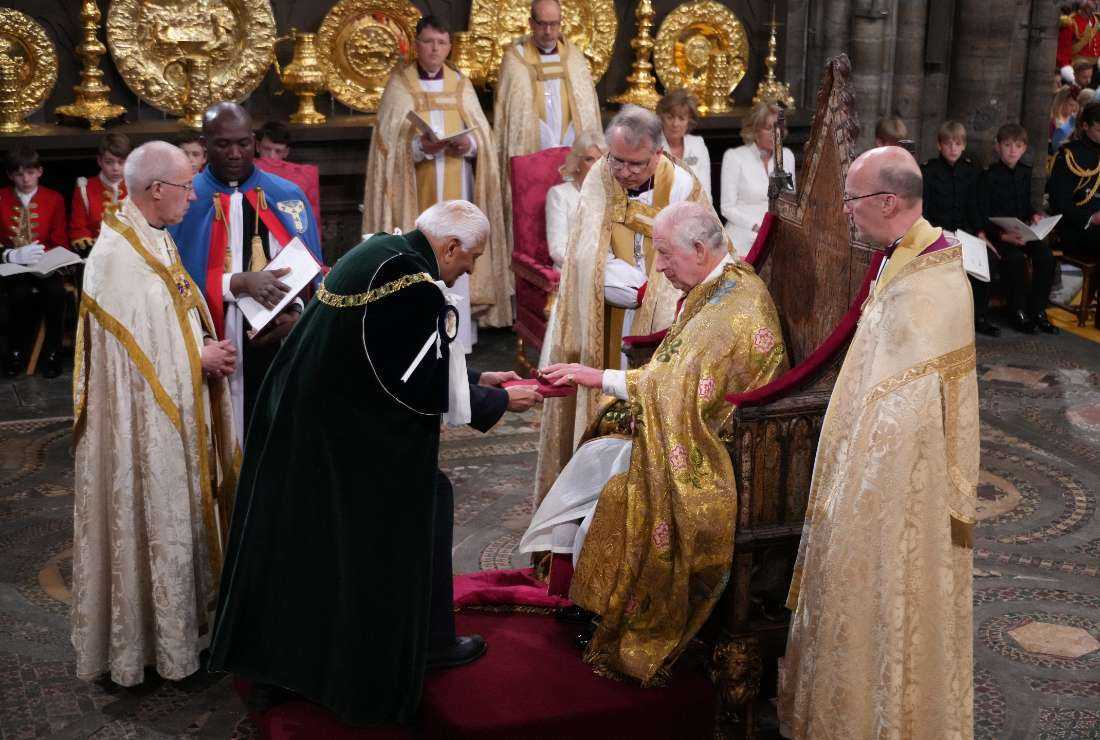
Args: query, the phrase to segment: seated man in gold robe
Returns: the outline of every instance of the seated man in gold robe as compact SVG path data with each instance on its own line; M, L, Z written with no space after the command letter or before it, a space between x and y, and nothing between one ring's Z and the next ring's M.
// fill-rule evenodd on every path
M388 80L380 104L368 154L362 231L365 236L379 232L413 231L418 215L439 201L461 199L475 203L491 222L489 241L475 271L456 282L454 291L468 300L459 309L460 340L468 353L476 339L476 325L497 327L511 326L513 282L502 211L500 170L493 135L470 80L446 62L451 48L451 32L439 17L427 15L416 26L416 60L396 67ZM409 113L414 112L433 129L435 140L410 120Z
M660 119L650 111L628 105L613 118L606 130L608 154L593 165L581 188L579 205L574 215L557 299L548 323L539 366L571 361L602 369L625 367L621 346L623 334L648 335L668 328L673 320L681 293L655 266L655 251L651 239L653 220L663 207L682 201L695 201L713 212L709 197L690 170L672 160L659 146L662 134ZM539 502L572 454L599 405L599 391L579 388L576 398L563 398L546 407L541 424L535 498Z
M967 738L973 736L972 553L970 538L979 466L979 430L972 298L959 244L921 218L923 185L919 165L904 149L889 146L869 150L851 163L845 185L845 209L863 239L886 250L887 260L866 303L832 393L820 436L801 542L787 605L793 612L780 678L779 713L783 735L792 738Z
M655 269L685 294L671 327L647 366L627 371L594 368L574 363L552 365L541 371L545 381L591 388L619 399L603 407L587 436L542 502L521 542L521 551L572 552L577 563L570 594L575 603L601 617L584 659L603 671L628 675L646 684L658 683L704 622L725 587L732 559L737 503L733 466L718 432L733 409L723 398L767 384L788 367L776 309L765 285L747 264L729 254L721 223L708 205L680 202L663 210L654 222Z

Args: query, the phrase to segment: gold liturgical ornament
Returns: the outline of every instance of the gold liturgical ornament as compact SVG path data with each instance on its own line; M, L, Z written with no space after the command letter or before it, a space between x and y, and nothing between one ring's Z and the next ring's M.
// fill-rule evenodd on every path
M43 27L24 13L6 8L0 8L0 133L18 133L29 129L24 119L43 105L57 83L58 60L52 44Z
M498 78L503 52L519 38L529 34L530 0L473 0L470 16L469 27L476 38L474 44L488 84L494 83ZM613 0L562 0L562 34L584 53L594 82L598 82L605 73L610 62L618 26Z
M318 125L325 122L326 117L315 109L315 95L325 90L325 81L324 70L318 56L316 44L316 34L303 32L291 28L291 34L295 42L292 62L280 71L280 78L284 87L297 95L299 100L298 110L290 116L290 122L307 125Z
M652 36L652 21L654 13L650 0L641 0L636 9L637 27L636 37L631 41L631 46L635 51L635 59L631 75L627 76L628 87L627 91L610 99L613 103L638 105L654 111L660 99L652 72L653 68L650 59L654 44Z
M110 103L109 99L110 89L103 81L103 73L99 68L99 60L106 52L106 48L99 40L98 33L101 16L96 0L84 0L81 13L84 36L82 44L77 48L77 54L84 62L80 83L74 87L76 99L73 104L59 107L54 111L58 115L88 120L91 130L102 130L105 122L121 115L126 111L123 106Z
M321 24L317 36L327 86L333 97L350 108L366 113L376 110L389 75L395 65L414 57L415 25L422 15L408 0L342 0L331 8Z
M777 56L777 29L778 25L773 7L767 56L765 60L766 72L765 78L759 85L752 101L754 105L763 102L776 103L790 109L794 107L794 99L787 84L776 79L775 70L778 61Z
M705 103L699 111L704 114L722 112L729 109L728 98L745 74L748 66L748 44L743 25L727 7L713 0L697 0L677 7L666 16L657 34L654 60L658 77L666 89L687 88ZM714 56L723 53L724 58Z
M274 58L275 24L269 0L114 0L107 15L107 41L116 65L125 82L138 97L156 108L184 118L184 124L196 128L201 125L201 113L211 102L243 100L259 85Z

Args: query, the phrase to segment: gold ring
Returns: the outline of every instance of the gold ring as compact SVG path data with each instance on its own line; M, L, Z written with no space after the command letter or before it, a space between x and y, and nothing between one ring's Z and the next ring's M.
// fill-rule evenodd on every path
M570 385L574 385L574 378L573 374L568 374L566 377L566 382Z

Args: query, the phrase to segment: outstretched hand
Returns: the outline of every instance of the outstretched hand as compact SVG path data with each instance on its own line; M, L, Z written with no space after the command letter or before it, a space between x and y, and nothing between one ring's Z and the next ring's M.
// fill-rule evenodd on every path
M576 363L556 363L538 371L538 377L548 384L560 386L564 385L585 387L597 389L603 389L603 372L599 370Z

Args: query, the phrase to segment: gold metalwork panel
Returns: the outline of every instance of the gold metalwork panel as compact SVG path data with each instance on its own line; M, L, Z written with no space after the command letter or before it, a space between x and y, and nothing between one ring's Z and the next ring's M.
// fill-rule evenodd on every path
M14 119L24 118L42 106L52 91L56 83L58 71L58 59L52 43L41 25L24 13L6 8L0 8L0 75L3 79L2 86L6 88L3 102L7 116Z
M187 59L200 56L209 60L211 88L220 100L243 100L259 85L273 60L276 28L269 0L114 0L107 15L107 40L114 61L124 81L140 99L161 110L176 115L185 114L188 95Z
M606 71L611 59L618 23L613 0L562 0L562 34L584 53L594 82L598 82ZM488 79L494 82L498 77L503 51L519 38L530 33L530 0L473 0L469 23L471 32L484 39L479 45L478 54L492 53L491 57L484 60ZM490 37L496 44L487 43Z
M414 56L415 27L422 13L406 0L341 0L326 15L318 32L318 44L323 63L328 89L335 98L348 107L365 112L376 110L389 75L398 62L411 60Z
M728 53L730 62L721 85L728 96L744 77L748 67L749 49L743 24L729 8L713 0L697 0L677 7L666 16L657 34L654 55L654 63L658 77L666 90L683 87L693 91L701 100L706 97L708 69L713 54Z

